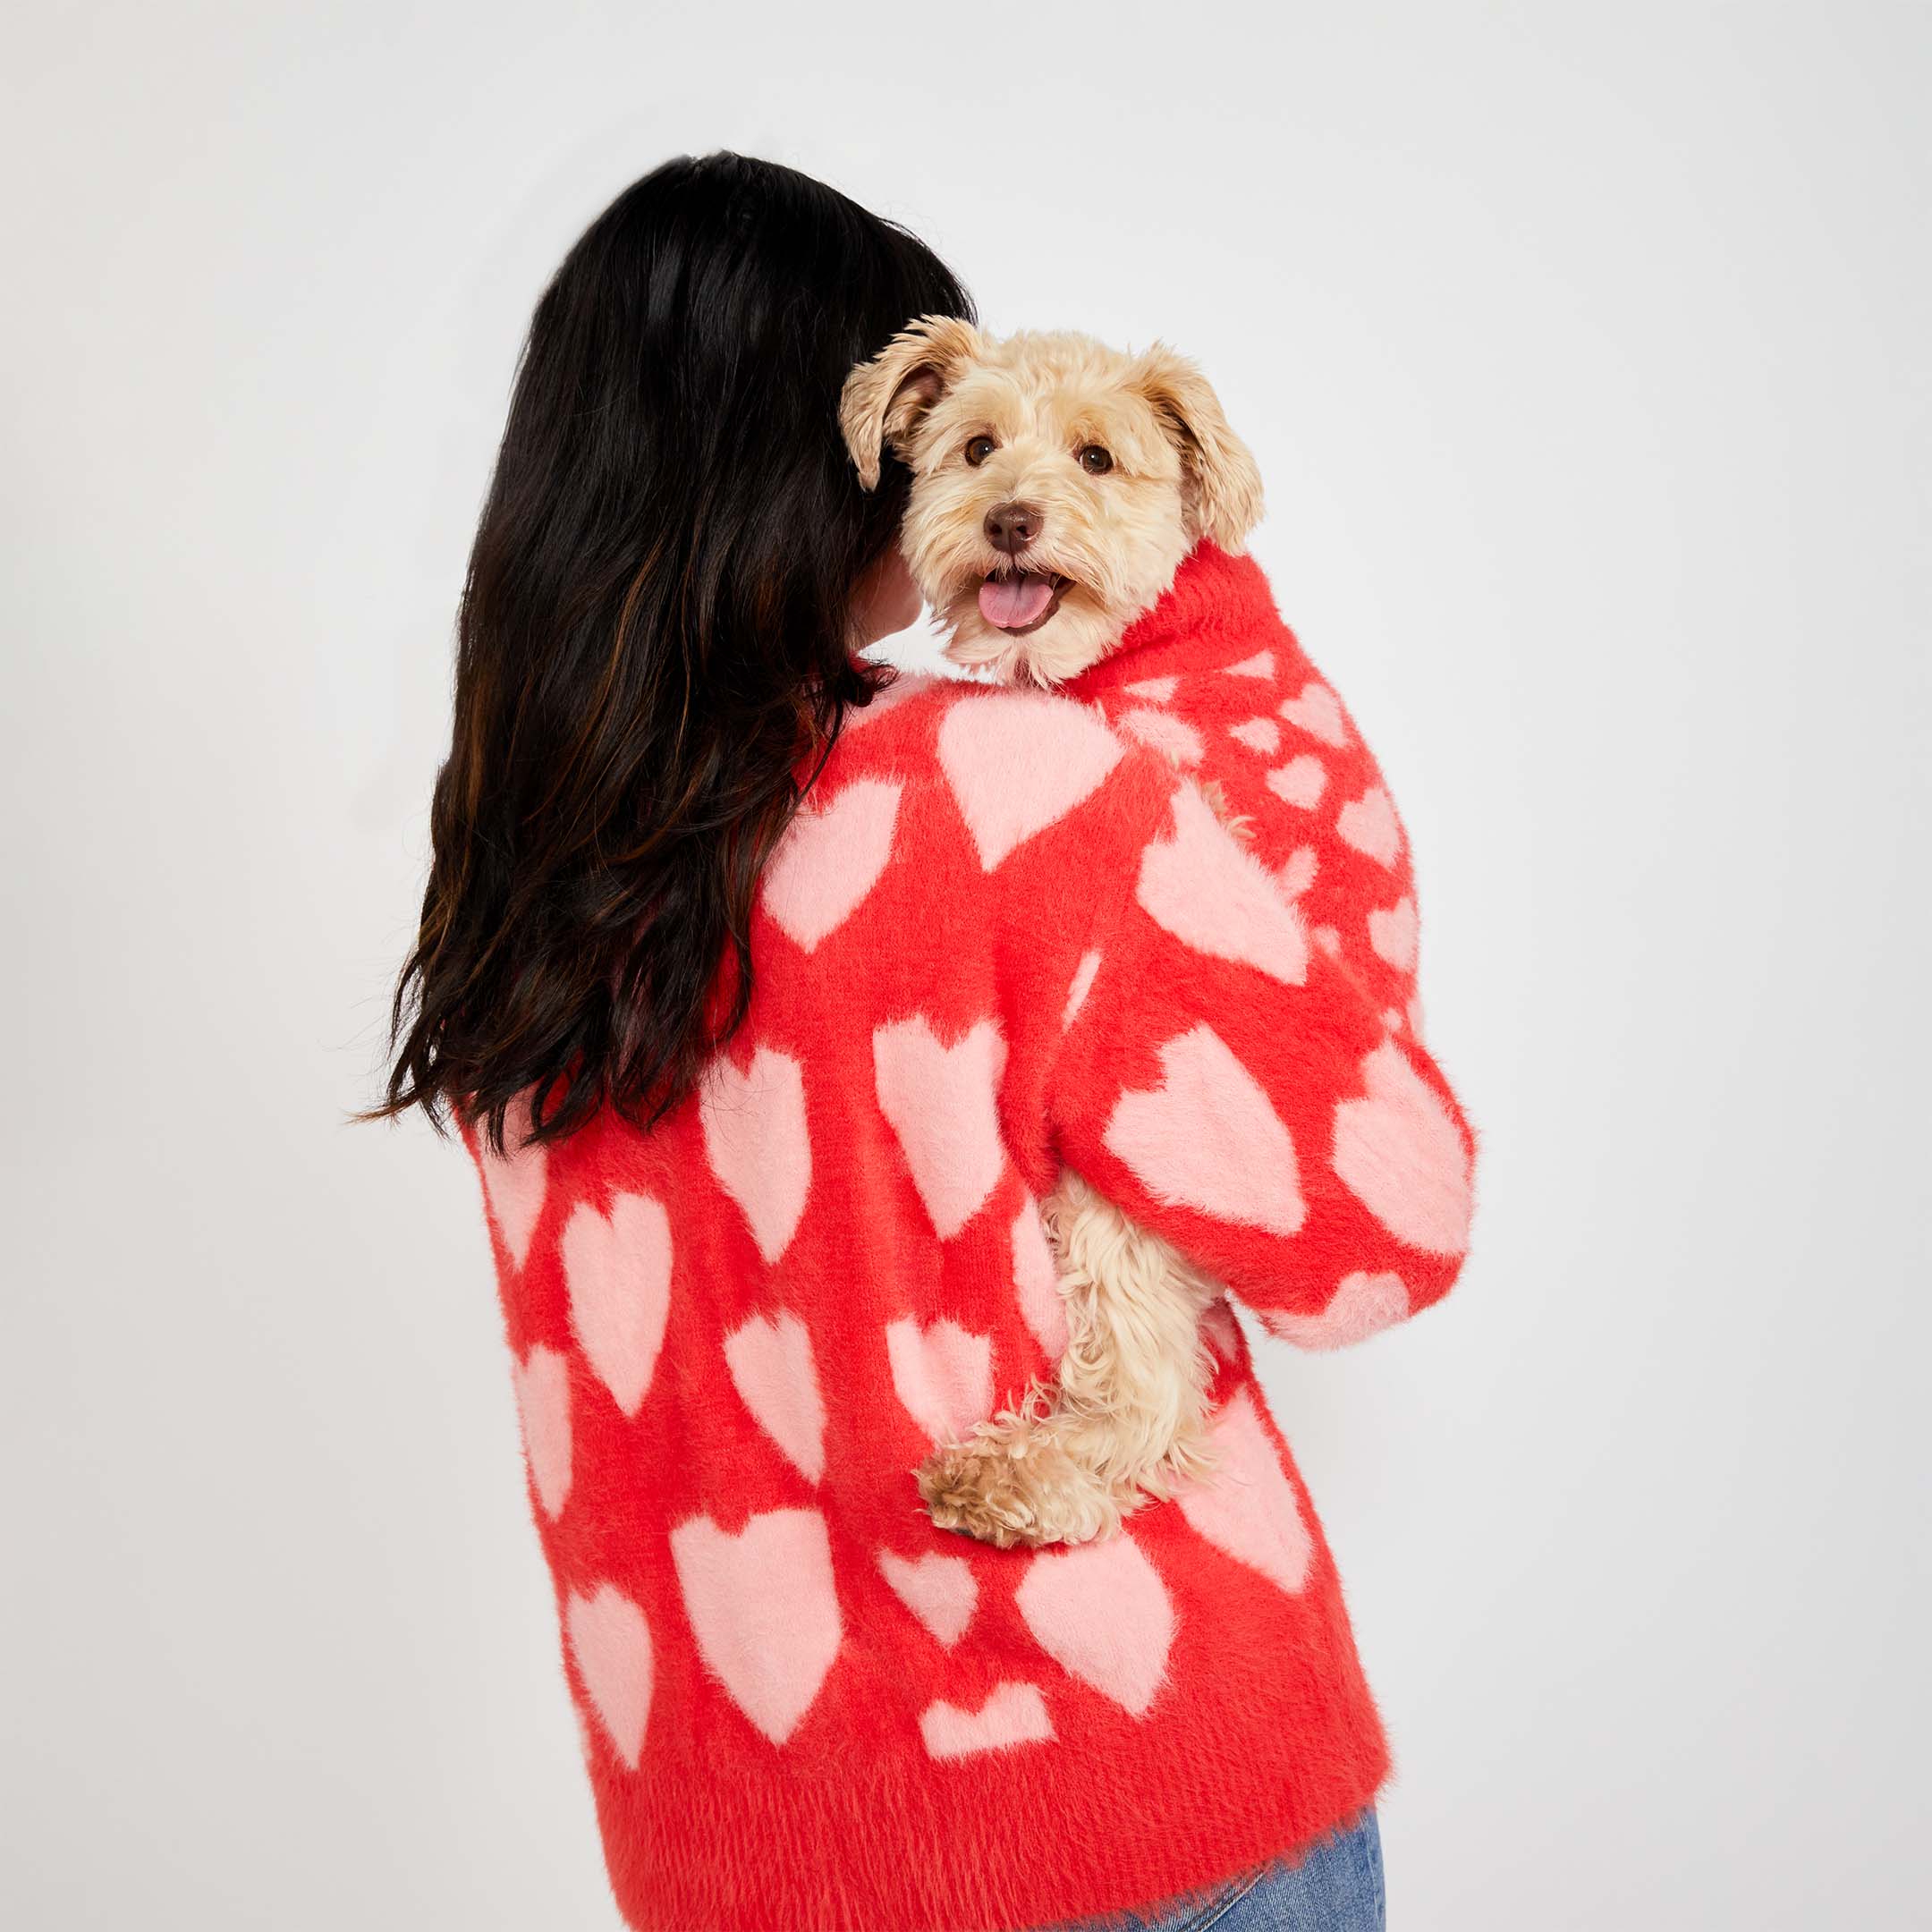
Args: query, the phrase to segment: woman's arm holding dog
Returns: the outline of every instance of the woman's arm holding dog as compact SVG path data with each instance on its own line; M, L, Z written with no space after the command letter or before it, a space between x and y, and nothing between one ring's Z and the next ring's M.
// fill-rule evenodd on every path
M1307 1346L1328 1347L1359 1339L1440 1299L1455 1279L1467 1245L1473 1137L1434 1061L1362 978L1311 940L1300 915L1186 783L1159 802L1160 826L1145 848L1135 884L1095 943L1089 989L1070 1024L1048 1084L1047 1107L1064 1163L1254 1309L1273 1332Z

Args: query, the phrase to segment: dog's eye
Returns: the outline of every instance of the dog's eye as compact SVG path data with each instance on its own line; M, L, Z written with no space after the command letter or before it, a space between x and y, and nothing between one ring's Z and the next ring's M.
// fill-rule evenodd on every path
M997 446L994 439L981 434L970 439L965 446L963 453L969 466L977 467L982 464Z
M1114 468L1114 460L1108 451L1097 445L1087 445L1079 452L1079 461L1086 472L1097 476L1106 474Z

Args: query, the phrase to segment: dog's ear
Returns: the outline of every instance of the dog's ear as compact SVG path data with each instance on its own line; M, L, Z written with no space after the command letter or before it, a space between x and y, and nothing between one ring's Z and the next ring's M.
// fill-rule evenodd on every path
M1191 533L1211 541L1230 554L1240 554L1246 537L1263 516L1263 487L1258 470L1249 449L1231 428L1214 389L1194 363L1158 343L1134 361L1127 380L1152 405L1182 458Z
M877 358L855 367L844 383L839 412L842 431L862 486L869 492L878 484L883 449L889 445L896 448L959 375L982 351L980 333L970 323L950 317L925 316L913 320Z

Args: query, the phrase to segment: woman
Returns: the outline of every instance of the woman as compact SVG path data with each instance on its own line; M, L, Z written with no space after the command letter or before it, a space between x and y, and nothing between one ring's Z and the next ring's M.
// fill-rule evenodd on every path
M1462 1125L1427 1056L1405 1041L1396 1098L1373 1090L1392 1036L1344 965L1317 948L1297 987L1245 965L1208 900L1172 932L1135 898L1143 853L1174 836L1173 771L1061 699L912 682L891 689L855 654L916 611L894 543L904 473L867 496L849 471L835 416L843 377L915 313L971 314L965 291L916 240L798 174L729 155L666 165L623 194L576 245L538 308L462 602L453 744L436 789L433 866L419 943L403 975L388 1108L456 1117L481 1165L540 1531L616 1897L632 1925L665 1928L1030 1927L1133 1912L1154 1925L1379 1927L1382 1887L1371 1805L1387 1762L1326 1549L1231 1322L1216 1323L1224 1482L1079 1551L998 1552L941 1533L919 1513L911 1472L925 1453L1048 1370L1059 1310L1036 1205L1065 1160L1264 1311L1314 1318L1389 1234L1320 1157L1343 1105L1370 1124L1379 1198L1463 1185ZM1447 1289L1456 1257L1412 1250L1397 1284L1418 1309Z

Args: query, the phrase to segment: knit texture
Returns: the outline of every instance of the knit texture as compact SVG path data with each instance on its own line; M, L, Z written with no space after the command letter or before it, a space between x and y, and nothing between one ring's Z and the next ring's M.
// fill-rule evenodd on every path
M1120 1537L1071 1550L998 1552L933 1529L911 1476L928 1449L1048 1375L1066 1332L1036 1206L1064 1163L1212 1271L1272 1329L1307 1346L1356 1340L1444 1294L1467 1245L1470 1140L1456 1104L1416 1035L1413 898L1400 822L1353 724L1283 626L1256 566L1203 548L1115 655L1063 698L906 680L850 723L760 888L750 1016L698 1094L648 1135L606 1113L564 1143L495 1157L478 1145L530 1472L614 1889L630 1923L660 1932L1023 1928L1123 1910L1201 1887L1308 1842L1372 1802L1388 1760L1319 1523L1225 1309L1210 1316L1222 1470L1215 1484L1134 1514ZM1216 811L1252 816L1244 842Z

